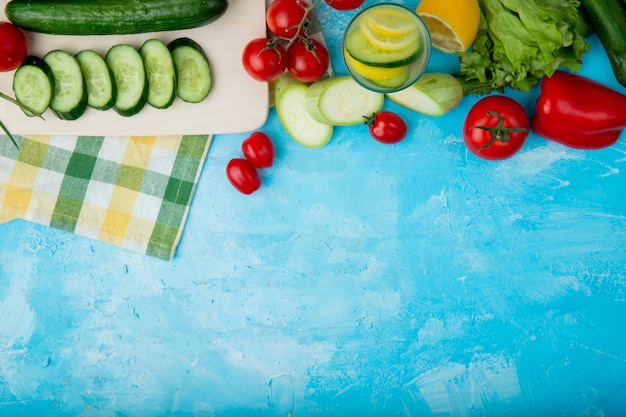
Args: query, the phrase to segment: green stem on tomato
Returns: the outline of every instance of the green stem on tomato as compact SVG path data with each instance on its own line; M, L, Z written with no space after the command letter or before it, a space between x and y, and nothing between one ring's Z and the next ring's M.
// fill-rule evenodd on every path
M290 39L289 39L285 49L287 49L291 46L296 42L300 36L300 33L305 25L309 23L309 15L312 10L322 1L320 0L314 0L311 5L303 8L305 12L302 19L297 26L296 35ZM297 3L300 4L300 2Z

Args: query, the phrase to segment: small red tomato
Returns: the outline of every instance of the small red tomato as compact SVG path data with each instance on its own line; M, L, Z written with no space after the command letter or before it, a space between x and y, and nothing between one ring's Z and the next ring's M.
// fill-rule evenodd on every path
M369 131L372 137L381 143L390 144L394 144L403 140L406 136L408 132L408 127L405 121L397 114L389 111L383 111L374 114L366 119L366 123L369 127Z
M463 138L468 149L478 157L489 160L501 160L509 158L519 151L524 144L529 133L529 120L524 108L516 101L510 97L499 95L492 95L480 99L470 110L463 125Z
M314 39L301 39L293 44L287 52L288 56L288 60L287 69L294 78L302 82L307 83L315 81L322 77L327 71L329 64L329 54L327 48L320 42Z
M244 68L249 75L257 81L268 82L276 80L286 69L288 58L284 48L273 39L263 38L258 38L249 42L244 48L242 55L242 63Z
M0 22L0 72L10 71L19 67L24 61L27 55L27 41L25 36L19 28L11 23L7 22Z
M359 7L363 4L365 0L325 0L328 5L337 10L346 11L355 9Z
M307 5L299 0L276 0L271 3L266 12L266 22L269 29L276 36L290 39L303 34L303 25L300 24L305 18ZM298 33L298 27L302 28Z
M242 151L246 159L257 168L268 168L272 166L275 158L275 149L269 137L264 132L253 132L242 144Z
M233 186L239 191L244 194L251 194L260 188L261 184L261 179L255 167L248 161L242 158L234 158L227 164L226 171L226 175Z

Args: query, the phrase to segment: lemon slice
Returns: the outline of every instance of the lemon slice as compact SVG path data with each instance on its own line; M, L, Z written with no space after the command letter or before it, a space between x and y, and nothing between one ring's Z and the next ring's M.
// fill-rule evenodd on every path
M404 49L418 42L419 37L419 33L416 25L413 30L400 34L390 35L384 33L377 30L364 19L359 26L365 38L376 48L382 51L396 51Z
M399 10L387 8L380 8L372 13L366 14L362 17L364 22L372 28L376 32L384 36L395 37L403 36L418 29L415 19L410 16L407 16L407 12Z
M480 8L477 0L422 0L416 9L417 14L421 17L429 30L433 47L441 51L448 53L456 53L465 51L470 48L477 34L480 21Z

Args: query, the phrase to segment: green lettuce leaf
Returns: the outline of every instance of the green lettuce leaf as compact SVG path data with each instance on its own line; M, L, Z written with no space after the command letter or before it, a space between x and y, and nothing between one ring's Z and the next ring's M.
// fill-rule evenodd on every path
M578 72L582 58L590 47L585 38L591 34L591 30L582 13L579 0L479 0L481 15L479 30L470 50L460 54L460 76L470 87L473 83L480 88L465 90L477 93L487 93L493 91L502 91L506 86L525 92L530 91L543 76L551 76L560 66Z

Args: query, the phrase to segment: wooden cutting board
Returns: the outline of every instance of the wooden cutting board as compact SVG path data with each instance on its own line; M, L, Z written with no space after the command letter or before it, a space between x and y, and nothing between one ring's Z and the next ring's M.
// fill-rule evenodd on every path
M53 49L62 49L74 54L83 49L91 49L104 55L111 46L121 43L127 43L139 48L144 41L151 38L158 38L166 43L178 37L186 36L198 42L204 49L210 61L213 73L213 87L208 97L202 103L194 104L185 103L178 99L169 109L156 109L147 105L138 115L123 118L113 110L100 111L89 108L80 119L72 121L59 120L49 109L44 115L45 120L25 116L18 107L4 100L0 100L0 118L14 135L28 134L149 136L153 135L212 134L247 132L261 127L267 118L269 96L267 84L255 81L246 74L241 63L241 54L246 42L265 35L265 0L230 0L228 9L218 20L203 27L189 30L132 35L98 36L56 36L25 32L29 45L29 54L41 56ZM13 96L12 85L14 71L0 73L0 91ZM0 20L7 21L4 8L8 0L0 0L1 11Z

